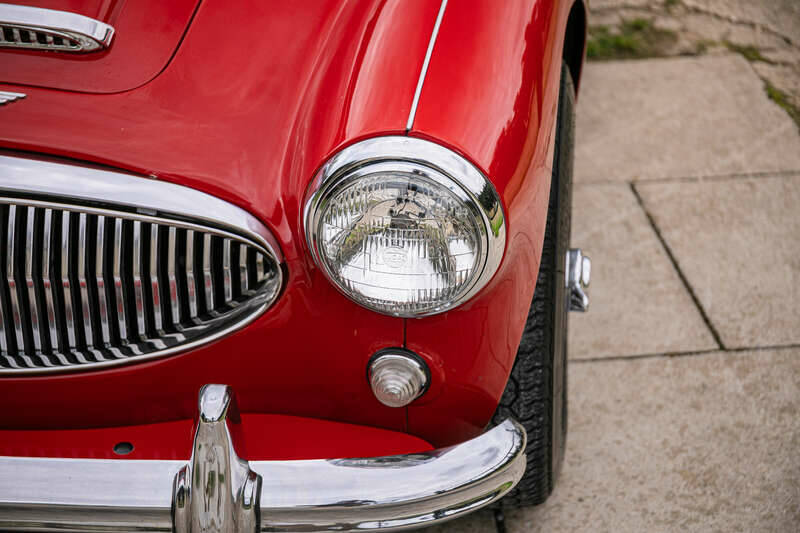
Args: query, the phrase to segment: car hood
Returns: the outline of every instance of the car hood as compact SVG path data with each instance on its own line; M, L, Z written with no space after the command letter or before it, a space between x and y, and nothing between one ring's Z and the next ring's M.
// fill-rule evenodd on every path
M299 225L301 205L307 185L320 163L341 146L365 136L403 132L438 8L437 3L388 0L284 2L204 0L190 22L172 22L179 30L189 24L181 43L161 73L132 90L107 94L96 94L114 75L98 73L91 85L95 93L64 90L56 76L23 86L22 75L33 76L33 57L27 53L28 67L18 69L14 83L0 84L0 90L26 93L28 97L0 107L0 118L7 126L0 131L0 147L41 152L105 164L197 188L244 207L266 222L276 234L288 261L301 257ZM139 68L139 59L120 57L110 63L111 71ZM44 59L61 62L63 71L84 67L80 60L58 57L54 53ZM126 33L119 29L107 58L125 45ZM118 19L121 29L128 11L143 4L127 0ZM145 35L143 25L132 39Z

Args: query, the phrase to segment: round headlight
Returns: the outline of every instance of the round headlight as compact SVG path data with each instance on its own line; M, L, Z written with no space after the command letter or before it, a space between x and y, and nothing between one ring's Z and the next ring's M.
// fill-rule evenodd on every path
M305 209L305 232L314 260L345 295L361 305L381 313L405 317L423 316L442 312L467 300L488 282L499 266L505 246L505 224L499 198L493 186L474 166L454 152L432 142L408 137L381 137L360 142L343 150L328 161L315 178Z

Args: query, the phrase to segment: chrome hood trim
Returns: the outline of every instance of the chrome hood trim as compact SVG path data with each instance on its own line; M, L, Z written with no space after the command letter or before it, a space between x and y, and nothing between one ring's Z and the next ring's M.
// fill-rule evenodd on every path
M13 102L17 100L25 98L27 95L23 93L19 93L4 91L0 91L0 106L9 103Z
M0 48L9 48L48 51L77 52L91 52L105 49L110 46L115 31L112 26L88 17L70 12L20 5L1 3L0 8Z
M69 531L173 531L177 533L224 532L288 532L399 530L431 525L455 518L498 500L516 485L525 471L525 430L517 423L509 419L480 436L455 446L414 454L370 458L247 462L239 456L240 420L231 388L221 385L206 385L201 389L192 456L188 464L178 461L59 459L0 457L0 479L15 481L0 484L0 528L6 530ZM292 435L278 435L274 438L292 438Z

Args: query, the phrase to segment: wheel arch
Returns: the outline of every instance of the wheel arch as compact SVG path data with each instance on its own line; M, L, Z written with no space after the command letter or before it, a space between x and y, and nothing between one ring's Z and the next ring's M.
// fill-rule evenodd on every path
M569 68L575 87L576 96L578 94L585 51L587 30L587 9L584 0L575 0L570 10L567 21L562 55Z

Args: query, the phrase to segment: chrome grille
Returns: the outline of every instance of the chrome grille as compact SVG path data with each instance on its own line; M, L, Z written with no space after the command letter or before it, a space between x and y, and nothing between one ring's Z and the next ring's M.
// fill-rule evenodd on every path
M173 353L212 340L251 320L275 300L282 284L282 273L272 247L242 234L185 217L132 213L124 206L88 206L66 203L64 198L17 198L4 191L3 161L13 159L0 157L0 235L4 236L0 256L0 373L62 370L114 364ZM191 189L123 175L123 179L136 180L141 187L166 186L210 198Z

